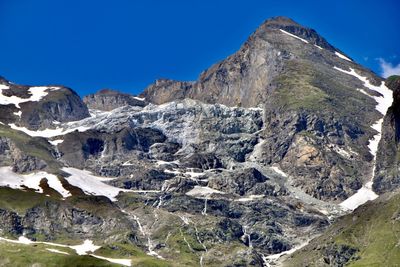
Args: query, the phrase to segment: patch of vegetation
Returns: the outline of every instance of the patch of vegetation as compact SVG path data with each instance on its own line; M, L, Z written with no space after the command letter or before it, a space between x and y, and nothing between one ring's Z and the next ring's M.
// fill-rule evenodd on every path
M389 77L388 77L385 82L385 83L387 86L389 88L393 90L395 90L395 89L400 83L400 76L398 75L393 75Z
M24 214L27 210L47 201L51 200L52 201L59 201L59 198L51 196L49 197L44 194L36 193L30 190L25 191L7 188L0 187L0 208L1 208L17 212L19 214Z
M140 249L130 244L124 243L112 243L114 244L109 244L103 247L96 251L96 255L100 255L105 257L114 258L122 258L126 259L128 258L132 260L132 266L148 266L161 267L174 266L164 260L161 260L154 257L150 256L145 253Z
M26 245L9 243L0 241L0 266L11 267L36 266L40 267L44 266L48 267L69 266L67 267L88 266L96 267L105 266L116 266L120 267L120 265L115 264L89 256L80 256L70 249L54 247L40 244L36 245ZM68 255L50 252L45 248L57 249L57 250L69 253Z
M289 61L287 71L283 74L276 78L274 82L278 84L280 89L276 92L279 106L283 106L292 109L320 110L324 108L329 97L326 93L319 88L312 85L313 68L304 62L303 62Z

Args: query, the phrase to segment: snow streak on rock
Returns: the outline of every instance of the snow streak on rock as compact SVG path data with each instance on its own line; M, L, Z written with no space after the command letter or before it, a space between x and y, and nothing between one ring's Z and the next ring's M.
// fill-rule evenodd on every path
M309 43L308 41L295 35L288 32L284 30L280 29L280 31L290 36L300 40L305 43Z
M336 51L335 50L335 55L345 60L352 62L352 60L340 53Z
M393 100L392 91L386 87L383 81L380 86L376 86L370 83L367 77L362 76L353 69L351 67L349 71L339 68L335 66L334 69L335 69L353 76L362 81L364 86L369 89L379 93L381 96L370 96L377 102L376 109L378 111L383 115L385 115L388 109L392 104ZM375 169L375 162L372 170L371 179L360 189L353 195L344 201L340 205L344 208L349 210L353 210L370 200L376 199L378 196L372 189L373 182ZM381 138L381 131L383 120L383 118L381 118L370 127L377 131L377 133L369 142L369 149L375 160L379 142Z

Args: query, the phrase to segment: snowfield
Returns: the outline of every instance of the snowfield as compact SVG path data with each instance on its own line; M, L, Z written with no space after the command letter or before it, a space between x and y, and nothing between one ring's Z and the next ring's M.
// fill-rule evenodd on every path
M8 125L13 129L24 132L25 133L33 137L38 137L49 138L67 134L76 131L82 132L86 131L90 129L90 127L84 127L84 126L73 128L66 129L62 128L51 129L39 130L36 131L30 130L25 127L20 127L12 123Z
M71 196L70 192L63 187L57 176L42 171L40 172L36 172L29 174L18 174L12 171L12 167L0 167L0 186L9 187L15 189L23 189L26 187L33 189L39 193L43 193L43 189L40 186L40 182L43 178L47 179L47 182L50 187L55 190L59 193L65 198Z
M62 170L71 175L65 178L70 184L77 187L82 189L85 193L89 195L104 196L108 198L112 201L117 201L116 196L121 192L127 192L132 190L123 189L112 186L105 183L105 182L113 180L117 178L109 178L99 177L91 174L89 171L81 170L74 168L70 168L64 167Z

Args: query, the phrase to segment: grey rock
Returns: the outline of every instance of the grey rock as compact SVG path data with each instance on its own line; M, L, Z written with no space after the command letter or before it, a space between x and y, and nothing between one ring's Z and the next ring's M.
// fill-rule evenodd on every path
M128 94L120 93L120 92L108 89L104 89L96 93L88 95L83 98L83 102L86 104L89 109L92 109L104 111L110 111L114 109L119 108L123 106L136 106L143 107L148 103L138 98Z

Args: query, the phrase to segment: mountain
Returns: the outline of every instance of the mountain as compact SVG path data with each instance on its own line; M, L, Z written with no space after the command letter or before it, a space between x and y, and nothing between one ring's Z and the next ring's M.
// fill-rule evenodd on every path
M378 211L372 210L397 200L384 195L373 202L361 205L385 192L395 192L398 187L397 160L397 127L398 81L396 77L384 80L360 65L329 43L315 31L284 17L276 17L267 20L253 33L237 52L201 73L197 81L158 80L137 97L106 88L81 100L73 90L62 86L21 86L0 78L0 265L11 266L14 262L23 265L106 266L114 264L148 266L271 266L284 263L293 266L298 258L311 264L315 258L337 267L357 258L364 259L364 243L325 244L326 240L340 237L340 228L357 226L347 222L355 213L370 222ZM319 241L323 249L316 251L310 247ZM292 259L286 256L298 250Z
M328 200L344 200L362 186L363 178L371 174L372 166L372 156L368 147L368 142L377 132L369 127L383 115L375 109L376 101L369 96L379 96L379 92L370 89L359 79L348 73L351 69L358 75L364 77L374 85L379 85L383 80L352 61L339 50L335 48L313 30L302 26L287 18L277 17L266 21L252 34L239 51L221 62L214 65L202 73L197 82L189 83L161 80L148 87L141 95L149 102L159 104L179 99L190 98L213 104L218 103L230 106L260 107L265 110L264 116L265 124L263 131L261 148L263 155L262 161L266 164L278 163L288 174L296 176L296 186L300 186L305 192L319 199ZM309 156L302 156L303 151L308 151Z

